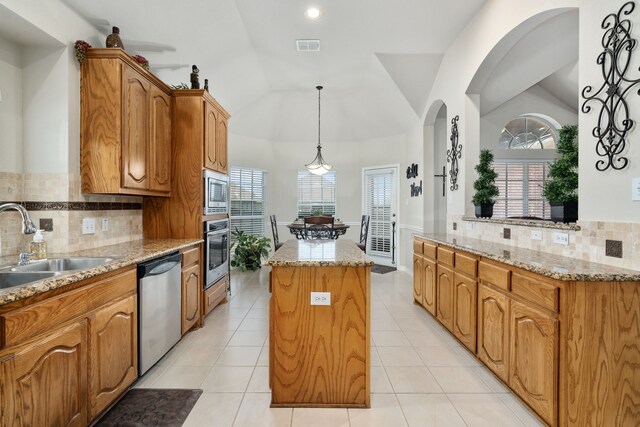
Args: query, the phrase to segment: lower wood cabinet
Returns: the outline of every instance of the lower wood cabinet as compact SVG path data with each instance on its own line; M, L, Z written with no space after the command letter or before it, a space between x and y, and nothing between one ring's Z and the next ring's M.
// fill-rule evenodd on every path
M418 273L414 273L413 278L413 291L414 301L423 304L423 277L422 272L423 258L417 255L413 255L413 271Z
M422 278L423 300L423 305L432 315L436 315L436 299L437 295L436 286L436 263L425 258L422 258Z
M137 352L138 345L137 338L137 303L136 294L125 299L107 306L99 310L89 317L89 418L92 419L112 403L138 376L137 365L138 361Z
M2 425L15 426L86 426L88 421L87 406L87 322L84 320L51 332L45 337L21 346L9 357L2 362L2 370L5 374L2 384L3 391L2 402L4 420Z
M454 304L453 333L468 349L475 353L476 351L476 334L477 292L477 285L476 281L456 272L454 274Z
M226 298L227 294L227 289L229 282L229 277L225 276L213 285L203 291L203 316L205 316L209 313L222 301Z
M509 315L510 301L507 296L486 286L481 284L478 293L478 312L477 355L485 364L491 370L504 381L508 383L509 367Z
M558 357L559 321L541 311L517 302L513 301L511 305L510 326L510 357L509 384L514 391L525 401L547 422L552 425L557 425L558 379Z
M202 292L202 283L200 277L200 264L196 264L182 270L182 333L184 334L200 321L200 296Z
M452 330L453 326L453 313L454 307L453 303L454 293L454 274L453 269L437 264L437 270L436 293L436 316L447 329Z

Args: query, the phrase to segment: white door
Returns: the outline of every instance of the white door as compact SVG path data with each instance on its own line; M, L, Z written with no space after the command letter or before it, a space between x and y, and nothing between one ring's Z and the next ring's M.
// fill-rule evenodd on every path
M397 209L397 186L398 167L364 168L364 213L370 216L369 232L367 242L367 254L373 258L376 263L391 265L396 263L395 244L397 229L396 217Z

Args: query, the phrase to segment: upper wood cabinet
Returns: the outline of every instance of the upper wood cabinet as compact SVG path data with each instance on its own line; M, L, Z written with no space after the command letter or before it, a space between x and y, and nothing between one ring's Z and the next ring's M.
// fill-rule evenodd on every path
M81 68L81 158L82 192L89 193L168 196L170 191L171 133L171 90L155 76L142 68L123 49L89 49Z
M203 131L204 139L204 167L225 174L227 173L227 125L228 115L216 101L208 95L205 91L202 95L204 116L204 127Z
M217 169L215 168L218 172L226 174L228 171L228 157L227 152L228 144L227 139L228 135L227 122L227 118L221 114L218 118L218 122L217 129L218 135L216 143L217 155Z

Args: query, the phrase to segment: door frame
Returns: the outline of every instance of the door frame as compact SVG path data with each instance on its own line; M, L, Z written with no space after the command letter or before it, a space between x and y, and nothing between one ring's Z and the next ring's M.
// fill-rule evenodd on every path
M396 177L395 184L395 201L396 205L395 220L396 224L395 229L395 238L392 244L392 251L395 247L395 257L393 256L387 261L385 262L386 259L366 254L371 258L378 263L398 267L400 253L399 236L400 200L400 190L399 186L400 178L400 166L399 162L394 164L388 164L363 167L361 177L361 215L365 214L366 204L366 172L368 171L382 169L394 169ZM395 263L391 263L391 259L395 259Z

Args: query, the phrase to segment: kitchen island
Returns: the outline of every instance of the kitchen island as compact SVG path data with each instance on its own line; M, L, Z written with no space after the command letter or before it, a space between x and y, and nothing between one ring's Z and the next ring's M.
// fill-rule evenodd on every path
M373 263L351 240L289 240L264 265L271 266L270 287L272 295L270 300L269 367L270 386L272 390L271 407L337 407L366 408L370 407L370 274Z

